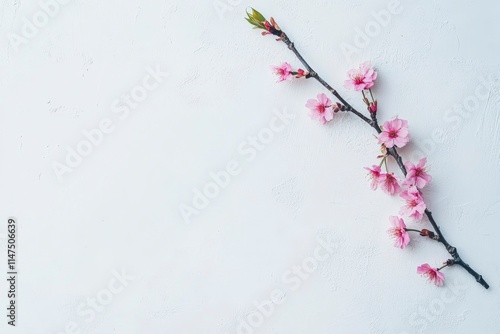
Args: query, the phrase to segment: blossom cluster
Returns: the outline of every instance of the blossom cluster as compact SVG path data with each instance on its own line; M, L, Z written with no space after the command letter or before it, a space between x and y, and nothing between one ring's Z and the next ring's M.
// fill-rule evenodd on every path
M402 148L408 144L410 140L408 121L396 117L391 120L385 122L380 127L377 139L383 154L378 156L379 163L366 168L370 181L370 185L373 190L380 189L388 195L397 196L402 200L402 205L399 211L399 216L390 216L389 220L392 226L387 232L394 241L394 246L403 249L410 243L410 231L419 232L421 236L434 237L434 233L424 229L420 230L407 228L404 218L416 222L421 222L427 209L421 190L431 182L432 178L428 173L426 167L427 159L423 158L415 164L409 161L404 164L406 171L404 179L400 179L388 170L387 160L392 150ZM375 84L377 73L370 62L365 62L357 68L352 69L347 72L348 79L343 83L346 88L362 93L362 99L371 115L376 115L378 108L378 102L373 95L372 88ZM323 125L333 120L335 113L347 110L342 104L332 102L324 93L320 93L316 97L307 101L305 106L310 110L309 116ZM285 62L278 66L273 66L273 72L278 78L278 83L294 78L309 78L309 73L301 68L294 70L290 63ZM417 267L417 273L426 276L429 281L439 286L443 285L444 275L437 269L426 264Z
M411 141L407 121L397 117L384 123L380 128L378 139L383 154L379 156L380 164L365 168L368 172L371 187L374 191L379 188L388 195L397 195L403 200L403 204L399 211L401 216L419 223L425 215L426 205L421 190L431 182L432 178L427 172L426 166L427 158L422 158L416 165L409 161L404 164L406 170L405 179L400 180L388 170L387 158L391 155L389 150L406 146ZM371 89L374 85L377 74L369 62L365 62L356 69L348 70L349 79L345 81L344 86L362 93L363 99L370 113L377 113L377 102L373 97ZM421 235L426 236L422 231L407 228L404 219L398 216L390 216L389 220L393 226L387 231L394 240L394 246L403 249L410 243L410 231L420 232ZM426 264L417 267L417 273L424 275L432 282L439 286L443 285L444 275L437 268L433 268ZM364 90L368 90L371 101L366 97ZM386 172L381 171L383 165Z
M445 247L452 257L445 262L438 268L434 268L426 263L418 266L417 273L427 277L429 281L439 286L443 285L444 279L441 269L453 265L461 266L481 284L486 290L490 287L480 274L475 271L461 259L456 248L447 242L439 227L427 207L421 190L431 182L432 178L427 172L425 157L414 163L410 161L404 162L398 150L406 146L410 140L408 122L397 117L385 122L380 126L377 117L379 106L372 90L375 86L378 74L370 62L365 62L347 72L347 78L344 82L344 87L360 93L370 117L358 111L331 86L314 71L297 49L291 40L272 17L268 19L255 9L250 7L245 18L255 29L260 30L263 36L271 35L277 37L276 41L283 42L306 69L296 68L287 62L271 67L279 83L293 79L313 79L318 82L332 94L339 102L333 102L324 93L317 94L316 98L308 99L305 105L309 110L309 116L323 125L335 120L335 114L342 111L352 113L378 132L376 137L382 153L377 157L379 163L366 168L370 181L370 185L373 190L380 189L387 194L398 198L403 202L398 215L390 215L389 220L392 225L388 232L394 241L394 246L403 249L411 242L410 232L417 232L421 236L440 242ZM417 225L426 217L434 230L408 228L405 223L410 222ZM393 158L403 174L403 179L389 171L388 158Z

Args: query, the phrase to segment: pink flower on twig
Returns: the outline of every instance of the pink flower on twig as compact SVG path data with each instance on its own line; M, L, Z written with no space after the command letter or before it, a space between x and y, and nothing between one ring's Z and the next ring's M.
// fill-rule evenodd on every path
M355 91L361 91L373 87L377 74L373 68L370 62L367 61L360 65L359 68L352 69L348 71L349 79L344 81L344 87L348 89L352 89Z
M279 77L277 82L280 82L285 81L291 78L292 76L292 68L290 64L286 62L285 62L281 64L281 65L273 67L274 74L275 74Z
M309 99L305 106L311 110L310 114L310 118L318 120L323 124L333 119L333 115L334 113L332 107L332 101L323 93L317 95L317 100L313 99Z
M404 185L409 186L415 185L419 188L423 188L431 182L432 178L426 171L425 165L426 163L426 158L422 158L416 166L410 162L405 162L405 166L407 170L407 175L405 180L403 183Z
M410 186L407 190L403 191L400 195L406 202L405 206L400 209L400 214L409 217L419 220L422 218L426 208L426 205L422 196L419 190L414 186Z
M381 167L376 165L373 165L372 168L366 167L365 168L367 171L368 169L368 176L370 177L371 181L371 187L374 191L375 190L377 189L380 182L381 176Z
M392 148L394 145L400 148L405 146L409 141L410 137L409 136L408 125L407 121L397 118L394 119L383 124L382 131L379 135L378 139L380 144L384 144L388 148Z
M410 238L409 233L405 230L406 228L406 224L405 226L404 220L396 216L390 216L389 219L394 227L391 228L387 231L394 240L394 246L403 249L407 246L410 240Z
M443 273L440 272L437 268L433 268L428 264L427 263L417 267L417 273L427 277L428 281L435 284L437 286L442 286L444 282L445 277Z
M386 193L390 195L393 195L400 192L400 187L397 179L395 178L393 173L387 173L385 174L381 174L380 178L380 182L382 190Z

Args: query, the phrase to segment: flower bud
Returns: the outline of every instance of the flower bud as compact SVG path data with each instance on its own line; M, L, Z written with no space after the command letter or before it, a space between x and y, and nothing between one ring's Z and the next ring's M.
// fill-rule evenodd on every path
M264 24L267 20L266 19L262 14L253 8L251 8L251 12L250 13L247 9L247 18L245 18L249 23L259 28L265 29Z
M305 71L301 69L298 69L296 74L296 78L307 77L305 76L309 75L309 72Z
M245 18L250 24L254 26L254 29L261 29L266 30L261 35L267 35L271 34L277 36L281 38L282 36L282 31L272 16L269 21L259 12L253 8L249 8L252 10L250 11L247 10L247 17Z
M420 233L421 236L427 237L431 239L438 240L439 238L435 233L431 231L426 229L422 229Z

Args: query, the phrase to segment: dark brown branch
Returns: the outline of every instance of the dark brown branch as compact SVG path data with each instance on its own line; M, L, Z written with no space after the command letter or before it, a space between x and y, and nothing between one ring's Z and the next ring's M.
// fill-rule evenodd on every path
M342 97L339 93L324 80L319 76L317 72L312 69L312 68L305 60L295 47L293 42L291 42L284 32L282 35L282 40L288 47L296 56L306 68L309 73L308 77L316 79L320 83L342 103L347 107L347 111L351 112L373 127L373 121L368 118L354 108L345 100Z
M371 126L378 133L382 132L377 120L376 113L370 113L371 119L367 117L350 105L337 91L318 75L302 56L295 47L293 43L284 32L281 32L281 39L296 56L305 67L309 73L308 78L314 78L342 103L345 105L347 111L352 113ZM438 242L442 243L453 258L453 264L461 266L471 275L475 278L477 282L488 290L489 286L482 276L475 271L466 263L460 257L456 248L449 243L448 243L439 227L433 217L431 212L426 208L425 213L434 229L438 237ZM387 149L389 155L393 157L401 170L404 176L408 173L401 157L395 147Z

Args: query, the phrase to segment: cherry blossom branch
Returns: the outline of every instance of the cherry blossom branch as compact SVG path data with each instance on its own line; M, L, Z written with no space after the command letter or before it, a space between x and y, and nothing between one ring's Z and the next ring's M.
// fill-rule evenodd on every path
M453 258L453 263L449 265L458 265L462 267L471 275L475 278L478 283L482 285L485 289L489 289L489 284L484 280L482 276L470 267L467 263L463 261L458 252L457 248L451 245L445 238L433 216L431 211L427 207L424 212L437 235L437 239L436 240L443 244L447 251ZM389 154L395 159L404 176L406 176L407 172L401 156L400 156L395 147L391 148L393 149L388 149ZM381 130L376 120L376 113L372 113L372 119L374 119L374 127L378 133L381 133Z
M271 17L269 22L264 16L253 8L251 13L247 12L248 17L245 19L257 29L263 29L262 35L273 35L278 37L277 40L285 43L307 70L307 72L301 69L296 73L287 68L278 68L279 73L282 77L280 81L286 80L288 74L297 75L297 78L304 77L308 79L313 78L317 81L324 87L344 105L342 106L337 105L332 111L336 112L340 110L350 112L372 127L380 135L383 131L378 123L377 116L377 102L373 97L371 89L368 89L373 102L369 102L364 93L364 89L369 88L373 85L362 87L363 101L367 104L367 108L370 114L370 119L357 110L350 104L329 84L313 69L296 48L294 44ZM424 229L420 231L412 229L407 229L403 220L397 217L390 217L395 225L394 232L400 235L397 244L402 249L410 239L405 240L405 236L400 236L410 231L419 231L420 235L428 237L441 243L452 257L452 259L447 260L441 268L435 269L426 264L418 267L417 272L425 275L437 285L442 285L445 276L439 271L445 267L454 265L458 265L462 267L480 283L486 290L490 287L483 278L466 263L461 259L456 248L447 241L432 215L431 211L425 207L424 212L433 228L435 232ZM389 147L385 147L386 153L385 157L388 155L393 157L404 176L407 177L408 171L395 145ZM323 103L321 108L332 108L333 104ZM323 116L320 120L324 123L329 120ZM421 197L419 189L415 188L417 193L416 195ZM387 162L384 157L383 163ZM374 81L376 73L372 78ZM386 173L386 177L391 174ZM389 193L393 194L395 190ZM287 67L291 65L286 64Z
M462 267L471 275L475 278L477 282L483 286L484 288L488 289L489 287L488 283L484 280L482 276L470 267L467 263L463 261L458 252L457 248L453 246L449 243L447 241L444 237L441 231L433 217L431 212L426 208L425 213L438 236L438 241L444 245L448 252L453 258L453 264L458 265Z
M317 72L312 69L312 68L298 51L294 45L285 33L282 33L281 41L283 41L288 47L296 56L299 60L306 68L309 73L306 77L315 79L322 85L332 94L344 105L347 107L346 111L351 112L368 124L373 127L375 123L367 117L358 111L353 107L332 87L324 80L319 76Z

